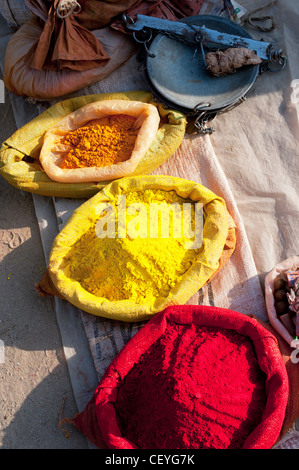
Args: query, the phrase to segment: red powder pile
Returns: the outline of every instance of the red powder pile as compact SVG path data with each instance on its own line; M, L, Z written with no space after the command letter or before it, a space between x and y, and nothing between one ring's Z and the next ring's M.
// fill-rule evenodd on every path
M119 389L117 402L115 406L122 435L140 448L155 449L188 449L205 448L226 449L241 448L248 436L261 421L266 401L265 382L266 376L260 369L251 340L231 330L221 328L169 323L165 332L140 359L127 376Z

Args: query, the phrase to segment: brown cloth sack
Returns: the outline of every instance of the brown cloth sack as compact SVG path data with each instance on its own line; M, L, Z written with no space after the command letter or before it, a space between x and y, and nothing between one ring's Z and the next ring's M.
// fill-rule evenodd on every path
M181 19L185 17L194 16L198 15L205 0L173 0L175 1L165 0L161 1L157 0L139 0L126 11L126 15L134 20L136 19L137 14L151 16L174 21ZM123 22L118 17L111 23L111 27L121 31L125 32L125 28Z
M113 18L129 9L138 0L124 0L120 1L114 0L59 0L57 3L57 0L24 0L26 5L30 11L45 22L47 22L48 12L52 4L55 2L60 16L66 17L71 14L73 14L81 25L88 29L92 30L106 26L111 20Z
M136 0L123 0L119 1L115 0L78 0L81 7L81 11L76 17L78 23L86 28L91 30L95 29L100 28L109 24L112 19L126 11L136 3Z
M100 65L86 70L59 70L47 69L37 70L32 67L32 62L35 51L37 41L42 32L42 25L36 18L21 26L17 32L12 36L8 44L6 52L4 68L4 81L7 88L17 95L29 96L29 97L40 100L49 100L69 94L89 85L93 84L109 75L122 64L128 60L136 51L136 47L132 38L108 27L96 30L93 32L108 53L110 60L104 62Z
M35 50L31 67L37 70L48 69L81 71L91 69L101 65L105 65L109 61L109 57L102 45L93 33L79 24L73 15L68 16L64 19L60 19L56 14L56 9L59 4L59 0L55 0L50 7L48 14L48 18L45 24L42 32L35 46Z
M185 0L181 1L158 0L148 1L125 0L118 2L111 0L106 1L96 0L81 0L80 2L60 0L26 0L27 7L45 22L43 31L38 41L31 66L36 70L49 69L82 71L90 69L107 62L110 58L101 44L90 30L101 28L107 25L116 18L116 22L110 25L115 29L125 32L125 28L119 15L124 12L135 19L137 13L172 20L176 20L187 16L198 15L204 0L190 1ZM47 9L49 13L45 19Z
M185 17L199 14L201 8L205 0L161 0L124 0L120 1L114 0L78 0L81 10L76 15L76 19L79 24L90 30L100 28L109 24L114 19L121 23L121 14L124 13L135 18L137 13L150 16L154 16L171 20L176 20ZM37 0L27 0L27 3L36 3ZM64 0L60 0L61 7L63 4Z

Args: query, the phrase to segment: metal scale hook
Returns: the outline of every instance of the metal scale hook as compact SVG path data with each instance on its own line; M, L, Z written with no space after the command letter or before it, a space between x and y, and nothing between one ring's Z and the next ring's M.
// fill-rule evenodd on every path
M133 31L132 35L135 41L138 43L143 45L146 51L146 53L149 57L154 58L155 54L151 53L149 50L148 44L151 42L152 38L152 30L147 28L145 28L140 31L139 32L139 37L137 37L137 35L136 31ZM122 15L122 20L126 28L130 25L134 24L134 20L129 16L127 16L124 12Z

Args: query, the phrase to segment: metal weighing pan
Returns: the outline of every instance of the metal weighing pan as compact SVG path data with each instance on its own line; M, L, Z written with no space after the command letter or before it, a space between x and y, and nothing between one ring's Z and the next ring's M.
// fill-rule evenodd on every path
M214 117L218 113L231 108L243 101L246 95L253 85L259 73L259 65L243 67L233 74L221 77L214 76L206 70L200 46L195 53L195 48L159 33L151 43L145 61L145 75L153 94L162 102L189 115L204 114L209 117ZM195 25L203 26L220 31L250 38L249 33L237 24L224 18L210 15L201 15L186 18L179 21ZM210 45L204 45L205 52L211 49L217 50L220 46Z

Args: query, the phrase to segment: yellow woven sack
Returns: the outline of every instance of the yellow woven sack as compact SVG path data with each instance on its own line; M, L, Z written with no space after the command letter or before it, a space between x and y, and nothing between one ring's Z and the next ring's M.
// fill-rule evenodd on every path
M137 101L155 105L159 111L160 125L152 142L149 149L129 176L148 174L158 167L170 157L180 145L185 134L186 120L185 116L177 111L166 109L161 105L154 103L152 93L143 91L135 91L133 92L89 95L62 101L53 106L17 131L3 143L0 152L0 173L10 184L19 189L33 193L47 196L77 198L88 198L94 195L111 181L66 183L54 181L47 176L40 163L39 158L44 136L47 131L68 115L91 103L104 100L116 100Z
M200 184L176 177L158 176L127 177L111 183L74 211L67 224L54 240L49 261L48 274L57 294L79 308L92 314L108 318L126 321L143 321L170 305L183 304L207 282L220 268L220 261L228 239L229 230L232 230L231 219L224 200ZM185 224L181 233L171 230L180 226L174 223L175 217L163 219L165 213L160 212L160 219L153 219L151 210L163 207L184 209L180 222L185 219L186 209L186 228L192 219L196 223L195 212L202 208L203 218L203 225L192 225L192 236L185 233ZM235 238L233 235L229 251L229 257L235 249ZM168 234L162 233L162 227L169 227ZM199 232L202 237L199 244L196 237Z

